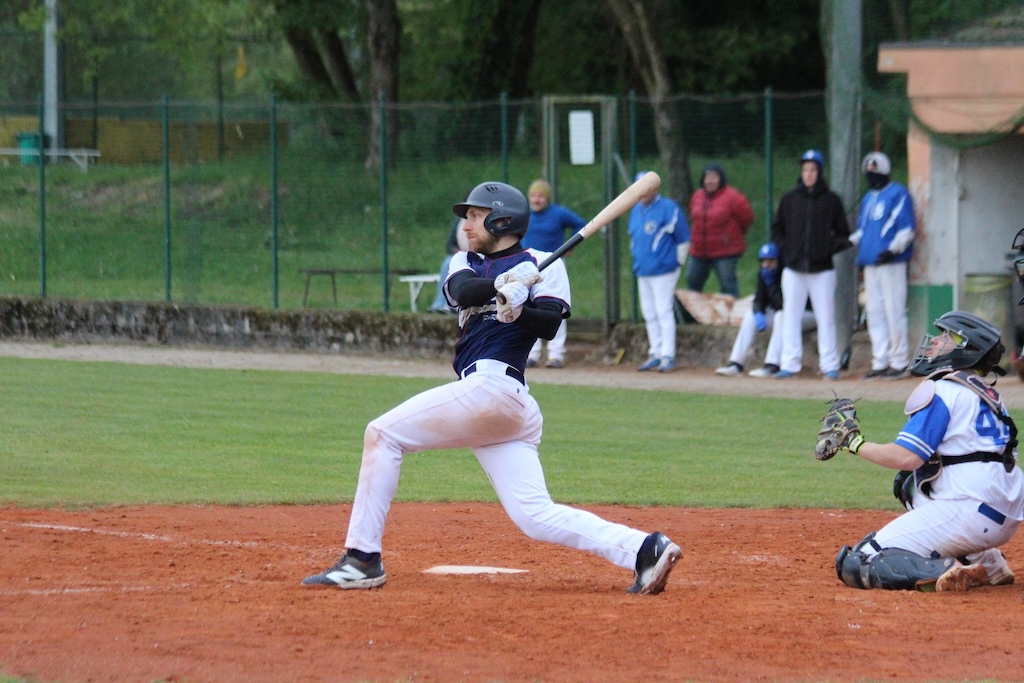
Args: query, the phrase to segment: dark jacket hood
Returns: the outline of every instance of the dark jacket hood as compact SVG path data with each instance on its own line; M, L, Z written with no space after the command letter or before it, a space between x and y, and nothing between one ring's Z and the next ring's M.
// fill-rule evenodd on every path
M720 188L724 188L728 183L726 174L724 168L720 165L716 163L709 163L704 166L702 171L700 183L702 187L704 178L709 171L714 171L718 173L720 177Z

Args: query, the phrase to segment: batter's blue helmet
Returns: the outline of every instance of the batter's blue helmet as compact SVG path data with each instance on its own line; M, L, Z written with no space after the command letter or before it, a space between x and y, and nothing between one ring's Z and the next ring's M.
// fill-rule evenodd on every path
M801 157L801 163L808 161L814 161L818 166L820 171L824 171L825 159L823 155L819 150L813 149L808 149Z
M453 213L462 218L466 218L468 207L491 209L490 213L484 220L484 227L491 234L497 236L511 234L526 235L530 219L530 208L527 199L516 187L500 182L485 182L475 187L463 202L453 205Z
M778 248L773 242L763 244L759 249L757 256L758 260L769 259L778 259L779 255Z

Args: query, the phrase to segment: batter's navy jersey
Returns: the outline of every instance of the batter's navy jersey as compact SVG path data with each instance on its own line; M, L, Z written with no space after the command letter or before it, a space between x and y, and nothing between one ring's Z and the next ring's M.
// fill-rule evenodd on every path
M453 366L457 375L478 360L487 359L501 361L523 372L529 353L537 338L517 324L498 322L496 315L496 302L493 298L484 306L459 309L460 337L456 344ZM523 262L531 261L538 264L550 254L534 249L526 250L497 259L471 252L459 252L452 257L448 281L457 274L469 270L477 277L494 278ZM557 259L541 274L543 279L531 287L526 307L542 301L554 302L562 307L563 319L570 316L571 302L568 276L563 262ZM446 280L444 291L450 304L456 306L449 293Z

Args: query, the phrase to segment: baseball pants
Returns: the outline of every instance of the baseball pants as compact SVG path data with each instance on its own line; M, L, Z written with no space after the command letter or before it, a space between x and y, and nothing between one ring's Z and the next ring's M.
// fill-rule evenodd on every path
M919 498L926 501L893 520L878 531L874 539L882 548L900 548L928 558L933 551L944 557L966 557L970 564L983 564L991 577L1007 564L1001 554L993 549L1011 540L1021 522L1007 516L1001 525L979 511L980 501L968 498L953 500L934 500L915 494L915 503ZM868 545L861 549L867 554L872 556L875 551Z
M751 347L758 333L752 311L748 311L743 317L728 360L744 367ZM770 308L766 313L766 329L770 334L769 340L763 364L780 366L782 343L782 331L783 310L772 312ZM805 309L801 322L803 332L814 329L815 325L813 313Z
M538 404L523 384L505 374L506 364L489 359L476 362L476 371L460 380L422 392L369 423L365 432L362 461L345 546L367 552L380 552L387 514L398 485L401 465L405 454L427 450L470 448L478 460L509 517L530 538L587 551L625 569L634 570L637 554L648 533L604 520L589 512L554 503L548 492L538 453L543 421Z
M887 368L902 370L908 367L910 362L910 352L908 339L907 296L908 263L890 263L877 266L866 266L863 270L867 324L872 350L872 370L879 370Z
M641 312L644 319L649 343L649 355L661 358L667 357L674 359L676 354L676 326L674 304L676 287L680 274L680 268L671 272L659 275L637 277L637 283Z
M836 337L835 302L836 274L834 269L815 273L801 273L786 267L782 273L783 309L783 330L780 369L796 374L801 370L803 353L802 320L808 299L811 303L816 323L819 358L819 368L821 372L838 371L840 365Z

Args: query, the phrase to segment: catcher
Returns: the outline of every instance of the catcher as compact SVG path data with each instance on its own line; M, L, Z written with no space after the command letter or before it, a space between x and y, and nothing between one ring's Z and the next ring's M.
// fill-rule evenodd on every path
M854 545L841 548L835 561L837 576L848 586L865 589L960 591L983 585L1008 585L1015 577L998 547L1010 540L1024 518L1024 474L1017 465L1017 431L993 385L982 380L991 373L1006 374L998 365L1004 350L999 329L971 313L953 310L934 321L939 335L925 335L910 366L914 375L927 377L906 400L905 411L908 419L893 443L871 443L862 436L852 400L836 399L824 417L814 456L825 461L841 450L897 471L892 492L908 511Z

